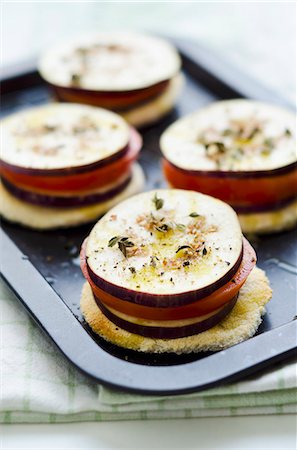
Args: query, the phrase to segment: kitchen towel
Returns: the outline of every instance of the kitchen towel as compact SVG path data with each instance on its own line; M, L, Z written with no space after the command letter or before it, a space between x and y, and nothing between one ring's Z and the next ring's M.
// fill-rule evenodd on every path
M297 387L297 365L295 360L284 364L280 364L267 371L240 382L231 384L197 393L177 396L159 397L124 393L102 386L78 372L54 346L32 321L18 301L2 282L0 288L0 415L0 423L43 423L141 419L160 419L263 414L296 413Z

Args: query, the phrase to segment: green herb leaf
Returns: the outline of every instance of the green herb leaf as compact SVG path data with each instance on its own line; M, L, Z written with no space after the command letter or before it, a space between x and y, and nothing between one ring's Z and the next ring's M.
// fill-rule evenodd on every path
M293 136L292 135L292 131L291 133L290 129L286 128L288 129L285 129L285 135L289 137Z
M180 251L184 249L192 249L192 247L188 245L182 245L181 247L180 245L176 251L176 254Z
M130 273L135 274L136 272L136 271L135 267L128 267L128 269L132 272Z
M186 227L184 224L176 224L176 228L180 231L184 231Z
M117 243L120 250L124 255L126 258L127 254L127 248L132 247L134 247L134 243L133 242L128 240L130 238L126 237L116 236L112 238L111 238L108 243L108 247L113 247Z
M164 204L164 200L160 198L159 199L156 192L155 195L152 200L155 206L156 210L158 210L162 208Z
M198 213L194 212L193 212L189 214L190 217L195 218L200 216Z
M252 139L261 131L259 127L254 127L250 134L250 135L246 138L250 140Z
M272 138L266 138L264 141L264 145L270 149L270 150L274 148L274 142Z
M172 229L172 227L168 224L164 224L160 226L155 226L155 229L160 232L165 233Z
M210 142L205 145L206 150L211 149L209 148L214 146L217 147L217 151L220 153L224 153L227 150L223 142Z
M58 127L54 125L45 124L44 127L44 129L48 132L54 132Z
M118 246L120 250L126 258L127 256L127 247L133 247L134 245L133 243L128 241L124 242L123 241L119 241L118 244Z
M112 247L122 238L119 236L114 236L114 237L110 239L108 243L108 247Z

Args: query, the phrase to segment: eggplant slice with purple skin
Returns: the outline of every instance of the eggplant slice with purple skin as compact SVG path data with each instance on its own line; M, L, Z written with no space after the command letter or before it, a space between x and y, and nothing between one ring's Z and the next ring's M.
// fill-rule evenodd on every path
M24 189L21 188L11 183L2 176L2 182L4 186L12 195L25 202L36 205L58 208L66 208L81 207L107 201L108 200L122 192L127 187L131 180L131 175L129 174L123 178L125 179L117 183L112 187L108 189L99 189L96 191L83 195L72 195L70 196L43 194Z
M94 227L86 242L86 256L88 273L94 284L107 293L122 300L145 306L158 307L171 307L187 305L211 294L229 281L237 271L243 256L243 243L241 230L235 212L226 204L216 199L195 192L178 190L159 190L141 194L123 202L105 215ZM127 241L129 246L124 246Z
M16 172L34 176L56 176L82 173L103 167L115 161L125 155L128 150L131 137L131 127L118 115L106 110L85 105L52 103L22 111L7 117L2 121L3 143L3 150L1 156L1 163L3 167Z
M133 317L124 315L114 310L113 311L102 303L98 298L94 296L96 303L104 315L116 325L123 329L132 333L146 337L162 339L171 339L180 338L197 334L205 331L213 327L223 320L232 310L236 303L238 297L238 293L235 297L222 307L204 316L180 321L178 320L170 321L170 327L168 321L165 327L166 322L162 321L158 325L156 320L153 325L145 325L145 320L141 320ZM182 324L187 322L191 322L188 324Z

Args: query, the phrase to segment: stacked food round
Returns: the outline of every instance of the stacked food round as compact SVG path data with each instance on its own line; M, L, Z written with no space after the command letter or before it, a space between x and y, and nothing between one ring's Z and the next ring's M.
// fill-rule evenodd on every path
M174 47L162 39L142 34L127 32L106 32L93 35L83 36L49 50L42 58L39 65L39 70L41 75L53 89L58 99L64 101L82 103L103 107L121 113L129 123L135 126L143 126L156 121L172 109L181 90L182 80L180 72L181 64L180 58Z
M138 156L142 143L141 136L119 116L111 112L94 107L71 104L49 104L12 115L2 120L2 149L0 165L1 175L1 213L8 220L32 227L41 229L70 226L94 220L120 201L141 190L143 185L143 172L135 162Z
M194 192L179 190L158 190L137 195L112 209L97 223L84 243L81 252L81 267L87 281L82 291L81 308L86 320L94 330L104 338L118 345L140 351L165 352L172 351L185 352L223 348L245 339L255 332L261 320L265 303L269 300L271 292L263 272L256 268L256 255L250 244L243 237L236 214L227 204L208 196ZM223 329L230 331L225 336Z
M219 198L229 203L237 212L244 232L268 232L284 230L297 224L297 201L296 122L296 115L281 108L249 100L233 100L215 103L179 120L169 127L161 137L160 145L163 156L163 171L168 182L172 187L196 190Z

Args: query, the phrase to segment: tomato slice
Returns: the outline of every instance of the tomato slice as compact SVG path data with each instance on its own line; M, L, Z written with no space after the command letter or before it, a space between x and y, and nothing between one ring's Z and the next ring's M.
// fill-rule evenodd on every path
M17 173L12 170L0 165L0 174L9 181L21 188L28 188L32 191L48 191L52 192L63 191L69 193L78 193L83 190L90 190L103 187L111 184L120 178L129 171L133 162L137 159L141 146L141 139L133 132L129 145L128 151L121 157L115 161L100 168L77 174L68 174L56 176L48 175L43 176L29 174Z
M124 111L139 105L139 104L147 102L163 93L166 88L168 87L169 81L167 80L147 88L123 92L112 92L94 91L71 87L52 86L58 99L65 101L92 105L114 110L119 111Z
M88 272L85 255L86 239L83 244L81 251L81 268L84 276L90 285L94 294L106 305L122 313L136 317L151 320L176 320L197 317L211 312L219 308L235 297L239 290L246 280L256 263L256 255L254 249L244 237L243 242L243 258L238 270L231 280L212 294L202 299L188 305L180 307L168 308L147 307L124 301L107 293L101 289L97 287L90 277Z
M177 188L198 191L218 198L234 206L249 206L253 205L258 206L276 203L291 197L297 194L297 169L293 167L291 170L286 173L276 174L269 176L269 172L264 176L253 177L253 175L241 177L223 176L218 172L217 174L189 171L178 168L163 158L162 162L162 166L165 177L172 187Z

